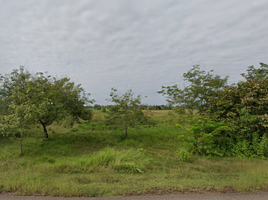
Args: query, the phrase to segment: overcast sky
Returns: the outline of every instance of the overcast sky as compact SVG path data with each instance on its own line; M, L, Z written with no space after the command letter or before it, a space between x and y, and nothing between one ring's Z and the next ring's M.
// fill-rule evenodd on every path
M205 70L214 69L215 73L224 76L230 75L229 83L234 83L244 79L240 76L251 64L259 68L259 62L268 63L268 0L125 0L9 0L0 0L0 74L10 73L14 69L24 66L32 72L47 71L51 74L58 77L67 76L77 83L81 83L87 92L91 93L97 104L110 104L104 99L108 98L112 87L116 88L123 92L131 87L136 93L149 96L142 102L150 104L166 104L165 98L156 93L163 85L184 84L181 80L182 74L191 69L194 64L198 64Z

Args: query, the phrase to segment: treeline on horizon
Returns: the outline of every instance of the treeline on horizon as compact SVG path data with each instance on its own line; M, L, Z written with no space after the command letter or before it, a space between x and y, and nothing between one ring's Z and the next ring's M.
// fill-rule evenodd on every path
M172 105L141 105L140 108L142 110L173 110L171 109L175 107ZM114 105L104 105L94 104L93 106L89 106L89 108L96 110L101 110L105 112L106 112L106 108L108 110Z

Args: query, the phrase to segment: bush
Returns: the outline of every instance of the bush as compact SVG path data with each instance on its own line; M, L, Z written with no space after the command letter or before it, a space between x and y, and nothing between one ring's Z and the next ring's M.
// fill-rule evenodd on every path
M178 159L184 162L188 162L190 157L190 154L187 150L183 149L178 152L177 153Z
M101 112L106 113L106 107L104 106L101 107Z
M268 100L267 96L268 84L268 79L262 80L249 80L245 82L240 82L236 85L233 85L217 93L219 97L210 99L210 107L214 120L223 122L232 128L232 138L236 140L251 140L253 133L257 132L261 138L266 133L268 124L268 119L267 115L268 111Z
M233 137L235 129L228 126L225 123L213 121L207 118L200 117L192 120L189 123L191 126L189 130L192 135L188 136L183 135L179 136L179 139L185 142L189 151L195 154L203 155L211 157L212 156L217 156L221 157L225 156L244 157L259 157L264 158L268 156L268 141L266 134L261 137L258 131L251 134L251 129L245 129L241 131L243 137Z

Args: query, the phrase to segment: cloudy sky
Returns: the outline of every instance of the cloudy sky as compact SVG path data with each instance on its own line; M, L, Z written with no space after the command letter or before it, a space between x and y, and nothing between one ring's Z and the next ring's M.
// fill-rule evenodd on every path
M205 70L214 69L215 73L223 76L230 75L229 84L242 80L240 73L245 72L248 66L253 65L259 68L259 62L268 63L268 0L122 0L6 0L0 0L0 74L10 73L14 69L24 66L32 72L47 71L52 75L60 77L67 76L84 87L99 104L106 104L112 87L116 88L123 92L131 87L136 93L149 96L142 102L150 104L165 104L165 98L156 93L164 85L183 84L181 77L183 73L191 69L194 64L198 64Z

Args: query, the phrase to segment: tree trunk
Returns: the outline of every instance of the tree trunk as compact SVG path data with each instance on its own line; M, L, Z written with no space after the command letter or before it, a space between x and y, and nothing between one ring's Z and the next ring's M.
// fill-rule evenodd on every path
M20 146L20 155L22 155L22 147L23 135L23 131L21 129L21 133Z
M192 108L190 111L191 121L193 118L193 114L194 110Z
M44 123L40 120L39 120L43 127L44 135L45 133L45 138L48 138L48 132L47 134L46 124Z
M48 134L47 131L46 126L42 124L43 125L43 129L45 134L45 138L48 138Z
M128 127L126 125L125 132L125 140L127 137L127 129Z

